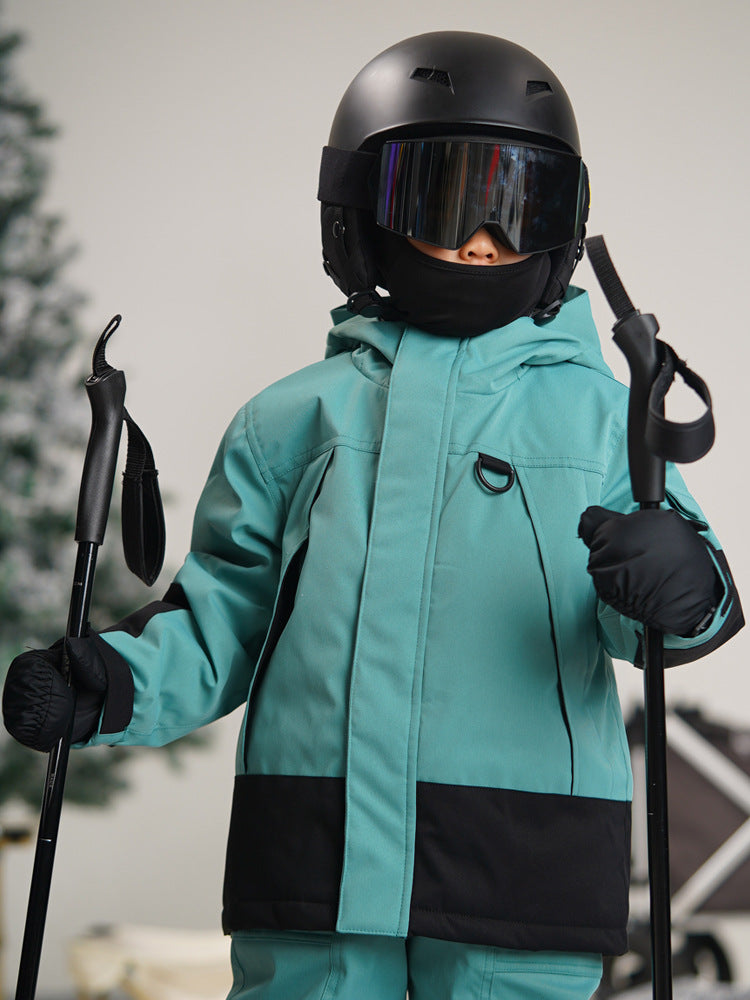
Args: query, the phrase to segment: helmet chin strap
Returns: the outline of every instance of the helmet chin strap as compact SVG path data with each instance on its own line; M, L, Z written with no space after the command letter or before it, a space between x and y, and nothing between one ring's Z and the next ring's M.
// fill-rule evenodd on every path
M390 297L383 297L374 287L353 292L348 298L346 305L350 312L370 318L395 321L406 318L392 304Z
M582 225L579 240L555 251L550 251L551 265L550 277L541 297L540 302L532 314L535 323L542 324L553 319L560 310L573 273L577 265L583 257L585 250L586 226Z

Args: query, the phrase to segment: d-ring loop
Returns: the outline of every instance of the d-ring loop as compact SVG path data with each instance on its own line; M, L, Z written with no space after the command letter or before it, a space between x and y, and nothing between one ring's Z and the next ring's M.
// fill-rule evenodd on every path
M496 494L506 493L513 485L515 480L515 472L510 464L494 457L483 453L479 453L475 466L475 473L480 484L489 491ZM484 474L485 467L493 472L499 473L508 477L506 484L502 486L498 486L494 485L488 481Z

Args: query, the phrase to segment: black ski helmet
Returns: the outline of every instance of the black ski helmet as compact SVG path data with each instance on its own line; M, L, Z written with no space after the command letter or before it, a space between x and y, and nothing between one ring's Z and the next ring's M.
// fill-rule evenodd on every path
M322 243L325 270L348 297L351 310L359 311L378 299L373 290L380 282L374 251L374 200L376 196L378 154L386 140L446 135L498 136L580 155L579 136L571 103L560 81L543 62L523 47L495 36L463 31L438 31L407 38L381 52L360 71L344 93L333 121L328 144L323 150L318 197L321 202ZM579 231L574 240L550 252L551 274L534 314L538 320L555 315L582 251L588 205L587 181Z

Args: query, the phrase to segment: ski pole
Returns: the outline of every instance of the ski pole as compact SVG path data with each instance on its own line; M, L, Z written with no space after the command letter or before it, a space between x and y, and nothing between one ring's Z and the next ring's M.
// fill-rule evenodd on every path
M75 539L78 545L66 633L67 638L84 636L87 627L98 547L103 541L110 505L124 413L125 383L124 373L110 366L105 359L106 344L119 325L121 318L118 314L112 319L99 338L93 354L92 371L85 384L92 412L92 422L81 481L77 512ZM42 804L15 1000L32 1000L35 996L70 745L73 721L71 717L67 733L50 752ZM66 681L70 683L68 658L63 654L63 671Z
M705 384L678 359L670 347L655 338L660 328L654 314L641 314L631 302L613 266L602 236L587 238L586 245L591 265L617 320L613 327L614 341L626 357L631 374L627 428L629 470L633 497L641 509L658 508L665 498L666 460L686 462L698 459L709 450L715 437L710 398ZM657 630L644 625L643 638L645 738L650 899L652 988L654 1000L672 1000L671 908L669 858L667 760L663 634ZM664 398L677 369L688 385L700 395L708 408L701 418L690 423L677 423L664 419Z

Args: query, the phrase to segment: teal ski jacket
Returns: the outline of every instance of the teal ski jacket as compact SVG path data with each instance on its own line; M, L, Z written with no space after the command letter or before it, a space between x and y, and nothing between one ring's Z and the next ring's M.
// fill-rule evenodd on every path
M197 509L191 551L166 596L103 633L112 656L125 657L136 689L132 719L125 732L96 736L100 743L163 744L246 704L240 737L225 881L224 929L280 928L405 936L412 934L515 948L621 952L626 948L631 772L611 658L639 661L640 626L597 601L576 527L583 509L595 503L624 512L632 510L625 441L627 392L605 365L585 292L571 287L559 316L542 327L525 318L471 340L436 337L403 325L335 312L326 358L269 387L241 409L225 435ZM726 594L709 628L698 639L667 637L668 663L694 659L722 642L741 625L741 613L719 545L675 468L668 468L668 503L695 524L711 546Z

